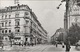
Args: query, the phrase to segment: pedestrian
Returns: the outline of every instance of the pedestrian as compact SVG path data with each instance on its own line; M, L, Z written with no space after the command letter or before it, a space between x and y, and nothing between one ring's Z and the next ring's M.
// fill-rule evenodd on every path
M56 48L58 45L57 44L57 40L56 43Z
M4 47L4 43L2 43L2 49Z
M26 45L26 40L24 43L25 47Z
M62 48L64 48L64 43L62 41Z
M67 38L66 45L66 52L69 52L71 47L70 46L70 42Z
M30 42L27 42L28 46L30 46Z

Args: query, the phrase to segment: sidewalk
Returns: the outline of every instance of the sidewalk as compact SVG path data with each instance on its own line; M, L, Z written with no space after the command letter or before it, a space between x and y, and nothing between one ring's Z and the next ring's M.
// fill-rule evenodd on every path
M70 52L80 52L80 50L77 49L80 49L80 47L76 48L74 47L76 46L71 46ZM58 48L61 48L65 51L66 49L66 47L62 48L62 46L63 45L58 45Z

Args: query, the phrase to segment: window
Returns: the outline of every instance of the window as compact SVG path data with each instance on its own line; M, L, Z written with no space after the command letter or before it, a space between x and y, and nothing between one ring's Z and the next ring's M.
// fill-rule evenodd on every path
M7 17L7 15L5 15L5 20Z
M11 33L11 30L9 30L9 33Z
M26 38L26 42L28 39L29 38Z
M7 26L7 22L5 22L5 26Z
M20 32L20 28L16 28L15 31L16 33Z
M11 18L11 15L9 15L9 18Z
M16 12L15 15L15 17L19 17L19 12Z
M19 17L19 14L15 14L15 17Z
M25 15L29 15L29 13L27 12L25 12Z
M4 30L2 30L2 33L4 33Z
M20 32L19 28L17 31L18 32Z
M2 27L4 27L4 23L2 23Z
M26 24L28 24L30 22L26 20Z
M20 19L16 19L15 21L15 25L18 26L20 25Z
M16 21L15 24L17 26L21 25L20 24L19 21Z
M4 15L3 13L2 16L2 20L4 16Z
M7 38L4 39L7 40Z
M9 26L11 26L11 21L9 21Z
M19 21L18 20L17 25L20 25Z
M3 16L2 14L2 18L3 20Z
M7 30L5 30L5 33L7 33Z

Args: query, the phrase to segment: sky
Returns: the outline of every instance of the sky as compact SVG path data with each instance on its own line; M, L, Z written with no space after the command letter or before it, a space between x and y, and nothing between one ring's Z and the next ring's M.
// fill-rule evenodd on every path
M19 3L22 4L26 4L30 7L37 17L41 24L43 28L47 31L49 36L52 36L55 32L55 31L61 27L62 29L64 26L64 17L65 7L65 3L63 3L60 7L60 9L55 8L60 4L61 0L19 0ZM0 8L4 8L4 7L16 5L14 3L14 0L0 0Z

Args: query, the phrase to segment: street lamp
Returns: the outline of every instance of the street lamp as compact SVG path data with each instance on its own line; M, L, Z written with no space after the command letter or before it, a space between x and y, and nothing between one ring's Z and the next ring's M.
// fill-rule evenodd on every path
M59 7L63 4L61 3L65 1L66 3L66 11L64 19L64 28L66 32L67 35L68 33L68 12L69 4L69 0L62 0L58 7L56 8L59 9Z
M62 0L61 3L65 1L66 3L66 11L64 19L64 27L66 34L65 32L66 36L65 39L66 37L66 51L70 51L70 42L69 44L70 41L68 39L68 12L69 4L69 0ZM57 7L58 10L61 4Z

